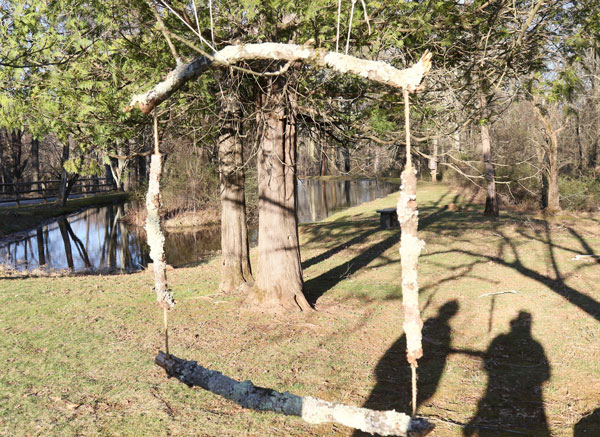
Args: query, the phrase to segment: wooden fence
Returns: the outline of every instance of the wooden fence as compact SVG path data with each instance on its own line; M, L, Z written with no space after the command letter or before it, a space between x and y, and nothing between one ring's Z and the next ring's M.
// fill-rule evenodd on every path
M43 200L43 203L47 203L49 198L53 198L58 196L60 184L60 180L48 180L36 182L20 182L8 184L0 184L0 204L14 202L19 206L23 200ZM83 194L84 198L89 194L93 194L111 191L117 188L112 179L106 178L84 178L78 180L74 183L69 196L78 195Z

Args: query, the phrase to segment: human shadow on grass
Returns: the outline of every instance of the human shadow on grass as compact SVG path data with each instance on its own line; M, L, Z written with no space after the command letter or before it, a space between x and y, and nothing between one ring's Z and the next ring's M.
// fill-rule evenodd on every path
M574 427L574 437L585 437L600 436L600 407L595 410L585 415Z
M451 349L452 331L449 322L459 312L459 305L457 300L451 300L441 307L436 317L429 318L423 325L423 357L419 359L418 376L419 374L417 404L422 405L428 402L436 392ZM375 410L394 410L411 414L411 373L410 366L406 359L406 338L404 334L388 349L375 368L376 384L363 407ZM356 430L353 436L365 436L370 435Z
M477 413L465 427L462 433L466 436L495 436L515 433L539 436L550 436L544 405L542 389L543 383L550 379L551 368L541 344L531 336L532 316L527 312L522 311L510 322L511 328L510 333L499 335L491 342L485 355L485 368L488 374L488 383L485 395L478 403Z

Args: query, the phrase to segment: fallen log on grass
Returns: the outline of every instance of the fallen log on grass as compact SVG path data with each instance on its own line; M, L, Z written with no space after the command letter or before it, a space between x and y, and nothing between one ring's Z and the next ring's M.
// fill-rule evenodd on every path
M433 429L433 425L423 418L412 418L405 414L394 411L378 411L330 402L310 397L301 397L286 392L282 393L266 388L254 386L251 381L239 382L216 371L204 368L193 361L188 361L160 351L155 360L156 364L163 368L169 376L175 377L189 386L198 386L231 400L243 407L256 410L269 411L287 415L297 416L312 424L317 424L333 422L370 433L375 433L385 436L410 436L417 437L426 435Z

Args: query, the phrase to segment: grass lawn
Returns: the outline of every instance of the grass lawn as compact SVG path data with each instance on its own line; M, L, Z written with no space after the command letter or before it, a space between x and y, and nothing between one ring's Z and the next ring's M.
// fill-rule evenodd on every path
M576 426L591 436L600 435L600 414L586 416L600 407L600 260L572 260L578 254L600 254L600 224L598 219L562 217L550 220L523 214L505 214L498 220L483 219L480 206L468 205L446 187L423 182L419 188L421 238L426 242L419 269L424 327L424 354L419 367L419 413L436 423L435 436L475 435L479 424L482 435L542 435L571 436ZM310 426L298 418L245 410L206 391L170 379L152 362L158 348L162 348L162 314L151 291L152 279L148 272L127 275L26 277L0 272L0 435L171 435L250 436L353 435L353 430L335 425ZM306 293L318 310L310 314L273 315L250 313L240 308L241 295L218 294L219 259L167 272L178 304L170 316L170 352L239 380L251 379L256 385L360 406L409 412L410 372L404 357L398 230L379 230L376 209L394 206L397 194L339 213L323 222L300 226ZM458 212L444 207L452 202L462 207Z

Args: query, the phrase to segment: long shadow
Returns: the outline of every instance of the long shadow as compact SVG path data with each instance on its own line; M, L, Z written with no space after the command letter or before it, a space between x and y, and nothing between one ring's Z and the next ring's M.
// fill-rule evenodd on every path
M484 258L500 265L514 269L520 273L545 285L553 291L581 309L588 314L600 322L600 303L592 298L565 284L561 278L553 279L523 265L515 251L516 260L510 262L505 260L500 256L487 255L464 249L452 249L452 250L433 252L424 256L428 256L445 254L454 254L458 253L476 257Z
M366 266L400 241L400 232L395 232L394 234L370 247L360 254L348 261L320 275L305 282L304 288L304 292L308 302L314 306L318 299L325 293L347 277L353 274L362 268Z
M496 436L511 433L519 433L538 436L550 436L544 405L542 390L543 383L550 379L551 368L541 344L534 339L531 334L532 316L527 312L522 311L510 322L511 330L508 334L498 335L491 343L485 355L485 368L488 374L488 385L484 397L479 401L476 415L463 430L464 436Z
M422 405L428 402L436 392L445 367L447 358L451 350L452 334L449 322L457 314L459 307L457 300L450 300L441 307L437 316L428 319L423 325L423 356L419 361L418 375L419 373L417 405ZM411 375L410 366L406 359L406 337L403 335L388 349L375 368L377 383L363 407L376 410L395 410L409 414L411 410ZM353 436L367 436L368 434L356 431Z
M582 236L573 229L569 227L570 228L567 228L570 234L577 239L586 253L583 255L594 255L594 252L592 248ZM597 264L600 264L600 257L593 259Z
M598 408L590 413L585 415L574 427L574 437L585 437L600 436L600 408Z
M302 262L302 269L306 269L311 266L319 263L328 259L332 256L348 248L349 247L362 242L368 237L379 231L378 227L358 235L344 243L330 249L316 256Z

